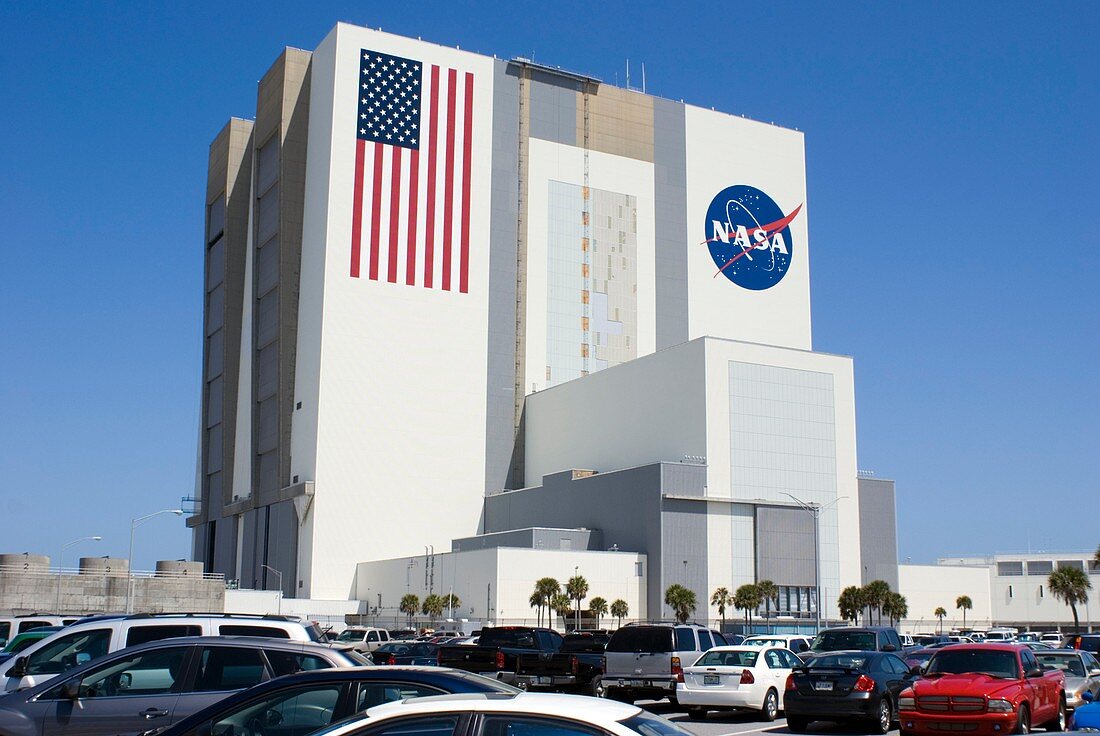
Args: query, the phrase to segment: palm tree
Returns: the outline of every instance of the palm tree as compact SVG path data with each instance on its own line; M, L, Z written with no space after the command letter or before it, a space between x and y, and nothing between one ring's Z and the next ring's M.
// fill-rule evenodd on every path
M617 599L611 603L609 610L610 615L617 618L619 628L622 624L622 619L629 615L629 606L625 600Z
M561 587L558 581L552 577L543 577L536 581L535 586L535 591L541 595L543 604L547 610L547 623L549 623L549 617L550 613L553 609L551 604L554 596L561 592Z
M461 606L461 599L456 595L452 593L449 593L440 597L442 608L447 610L452 616L455 609Z
M942 636L943 623L943 619L947 614L946 609L941 606L935 609L934 614L939 620L939 632Z
M587 596L589 589L589 585L586 579L582 576L578 574L570 578L565 586L566 594L572 601L576 601L576 606L574 609L576 615L575 628L580 629L580 617L581 603Z
M887 595L883 605L883 612L887 614L890 621L891 626L896 626L897 623L908 615L908 606L906 597L897 592L890 592Z
M1071 607L1074 620L1074 630L1079 632L1079 618L1075 604L1088 602L1088 591L1092 586L1087 574L1081 569L1073 567L1060 566L1048 576L1048 585L1051 593Z
M746 623L749 631L751 631L752 619L752 612L758 609L762 601L758 587L754 584L745 584L737 588L734 594L734 605L737 609L745 611Z
M1094 570L1100 567L1100 545L1098 545L1097 549L1094 555L1094 558L1092 564Z
M421 612L425 615L429 616L430 621L434 624L435 619L439 617L444 609L443 598L436 594L431 594L424 599L421 608Z
M725 625L725 616L727 607L732 604L732 597L728 589L725 586L716 588L710 599L710 605L717 607L721 620L721 624L720 631L724 631Z
M529 597L529 603L531 607L536 608L537 612L537 625L541 627L542 623L542 611L545 604L545 599L541 592L534 590Z
M418 595L409 593L403 596L399 605L399 610L407 615L409 620L409 626L412 626L413 618L418 611L420 606L420 601Z
M589 610L596 619L596 628L598 629L600 625L600 617L608 612L608 602L602 597L597 596L590 599L589 606Z
M550 602L550 609L567 622L569 616L572 611L572 602L568 595L559 592L553 596Z
M880 580L873 580L864 587L864 591L866 596L865 603L869 609L873 608L878 611L878 623L881 623L882 607L886 601L886 597L891 591L889 584L886 581Z
M694 592L679 584L673 584L666 589L664 601L673 611L676 618L680 623L685 623L694 611L697 605L696 596Z
M773 581L766 579L757 583L756 586L759 591L765 606L765 618L770 621L770 605L775 602L778 594L778 588Z
M957 610L961 609L963 612L963 624L962 629L966 630L966 611L973 609L973 603L970 597L966 595L962 595L956 598L956 606Z
M859 586L848 586L842 591L838 597L837 602L841 618L850 621L854 624L858 623L858 618L864 606L864 602L862 590Z

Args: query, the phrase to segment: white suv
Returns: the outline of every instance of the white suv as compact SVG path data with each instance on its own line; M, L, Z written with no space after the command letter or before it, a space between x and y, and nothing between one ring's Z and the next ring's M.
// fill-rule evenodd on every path
M254 616L227 614L139 614L95 616L83 619L30 646L17 656L0 664L0 693L31 687L103 655L129 646L168 638L212 635L265 637L301 641L323 641L323 636L315 624L307 624L286 616Z
M390 641L389 631L379 628L354 626L346 629L335 639L337 643L349 645L359 652L372 652Z

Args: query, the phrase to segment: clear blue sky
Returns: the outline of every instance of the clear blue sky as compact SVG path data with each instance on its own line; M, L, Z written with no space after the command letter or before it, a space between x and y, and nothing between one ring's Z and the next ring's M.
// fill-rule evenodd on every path
M72 548L67 554L126 554L130 517L178 505L193 489L200 375L201 235L207 145L229 116L252 116L258 79L285 45L313 48L339 19L506 57L521 55L615 81L645 61L650 92L806 131L815 348L856 356L860 467L897 480L900 555L919 561L950 553L1093 547L1097 544L1100 322L1097 205L1100 6L1094 3L712 3L697 5L611 1L467 6L463 3L151 3L7 4L0 7L0 205L3 287L0 291L0 551L56 553L62 542L97 533L105 540ZM140 529L136 566L190 554L190 536L179 518L159 517Z

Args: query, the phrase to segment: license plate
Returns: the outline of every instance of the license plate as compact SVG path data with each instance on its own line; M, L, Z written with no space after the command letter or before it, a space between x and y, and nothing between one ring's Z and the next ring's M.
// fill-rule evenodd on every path
M540 676L536 678L538 684L552 684L552 677L546 676Z
M629 684L635 687L639 687L643 686L643 681L639 680L631 680Z
M833 691L834 683L830 681L819 681L814 683L814 689L817 691Z
M720 685L720 677L717 675L704 675L703 682L704 685Z

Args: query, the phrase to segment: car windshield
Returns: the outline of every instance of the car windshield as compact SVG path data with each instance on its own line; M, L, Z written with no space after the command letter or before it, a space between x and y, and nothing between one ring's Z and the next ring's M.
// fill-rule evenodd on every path
M849 655L826 655L814 658L806 665L811 669L843 668L863 671L868 661L868 657L864 657Z
M530 630L506 628L498 628L484 631L480 637L479 646L502 647L536 648L535 634Z
M865 650L872 650L876 648L875 636L874 632L852 631L826 631L818 634L810 648L814 651Z
M691 736L691 732L664 718L642 711L631 718L621 721L622 725L644 736Z
M666 653L672 651L672 636L671 629L667 627L659 627L629 626L617 630L608 643L607 652L637 652Z
M786 647L788 643L784 640L771 638L750 638L743 641L742 644L746 646L762 647L767 646L773 646Z
M406 643L388 643L381 646L377 651L379 653L402 655L410 654L410 645Z
M347 629L338 636L336 640L338 642L359 642L363 640L366 632L359 630Z
M1085 669L1079 655L1066 653L1043 653L1036 655L1038 662L1043 665L1059 669L1071 676L1085 677Z
M694 666L718 666L741 667L754 667L760 653L755 651L729 651L711 650L702 655L696 662Z
M979 673L1001 678L1014 679L1018 677L1016 654L1010 651L1001 651L962 649L945 649L937 652L930 661L927 670L927 675L945 674Z

